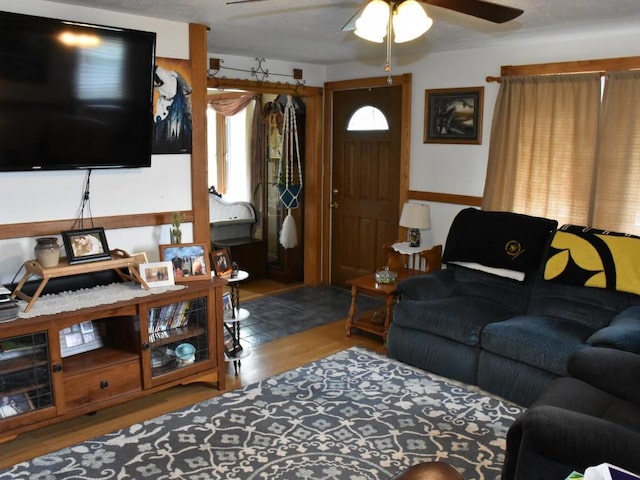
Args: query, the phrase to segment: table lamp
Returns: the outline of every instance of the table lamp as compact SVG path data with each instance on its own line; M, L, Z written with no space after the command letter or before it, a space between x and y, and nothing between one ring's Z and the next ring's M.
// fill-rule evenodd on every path
M428 205L416 203L405 203L403 207L399 223L400 226L408 228L408 240L411 247L419 247L421 242L420 235L420 229L430 229L430 209Z

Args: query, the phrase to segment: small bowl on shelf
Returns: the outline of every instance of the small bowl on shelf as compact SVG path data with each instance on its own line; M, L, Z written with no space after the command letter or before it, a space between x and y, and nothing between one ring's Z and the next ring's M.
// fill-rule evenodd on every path
M195 348L192 344L188 343L182 343L176 347L175 352L176 358L179 365L183 366L193 364L195 360Z
M377 283L386 284L391 284L396 282L397 278L397 273L388 269L388 267L383 268L385 269L380 270L375 273L375 278Z

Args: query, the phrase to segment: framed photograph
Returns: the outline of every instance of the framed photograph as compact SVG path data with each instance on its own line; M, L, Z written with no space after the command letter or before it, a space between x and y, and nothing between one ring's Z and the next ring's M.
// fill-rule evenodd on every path
M482 144L482 119L484 87L470 87L468 88L442 89L425 90L425 104L424 143L475 144Z
M97 349L103 347L102 333L92 321L86 321L60 330L59 334L61 355L62 358Z
M6 418L28 412L34 408L32 403L27 393L20 393L22 394L6 395L2 395L0 399L0 418Z
M233 270L232 264L229 253L227 249L221 249L212 251L212 267L214 271L217 276L230 276Z
M167 261L163 262L154 262L139 265L140 275L142 278L150 288L157 287L175 285L172 263Z
M233 308L232 304L231 295L228 291L223 294L222 300L223 304L223 311L226 312L230 312Z
M160 256L161 260L171 263L173 275L176 282L183 282L208 278L210 274L208 266L208 249L206 243L193 243L189 244L176 244L160 245Z
M136 264L148 263L148 260L146 252L135 252L137 253L132 253L128 255L134 260Z
M66 252L69 265L73 264L103 260L110 260L111 256L103 227L88 229L62 232L62 237Z

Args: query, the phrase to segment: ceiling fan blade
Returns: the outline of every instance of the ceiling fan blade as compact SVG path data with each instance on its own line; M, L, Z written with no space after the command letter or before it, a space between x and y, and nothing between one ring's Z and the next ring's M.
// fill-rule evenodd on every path
M369 2L369 0L365 1L364 1L354 14L345 24L342 28L341 30L344 31L352 31L356 29L355 22L355 21L361 14L365 7Z
M233 0L231 1L227 1L226 3L227 5L245 3L255 2L262 1L266 1L264 0Z
M504 23L517 17L524 12L520 9L501 5L483 0L420 0L421 2L474 16L486 20L496 23Z

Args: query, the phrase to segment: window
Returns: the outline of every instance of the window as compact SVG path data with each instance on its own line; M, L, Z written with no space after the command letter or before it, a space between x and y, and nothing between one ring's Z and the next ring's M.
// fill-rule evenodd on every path
M226 201L250 201L250 154L251 124L254 108L254 102L233 115L227 116L218 113L212 108L207 108L209 159L208 184L214 186L219 193L223 194Z
M640 194L636 186L640 181L640 139L634 98L640 98L640 72L617 72L606 75L604 95L601 94L601 80L598 73L504 77L495 108L485 190L482 207L488 210L504 210L553 218L561 224L570 223L635 234L640 234Z
M383 112L377 108L372 106L363 106L354 112L348 122L347 131L388 131L389 129L388 122Z

